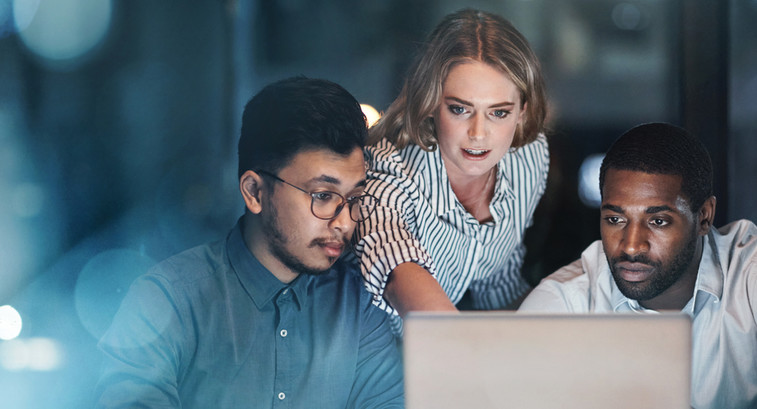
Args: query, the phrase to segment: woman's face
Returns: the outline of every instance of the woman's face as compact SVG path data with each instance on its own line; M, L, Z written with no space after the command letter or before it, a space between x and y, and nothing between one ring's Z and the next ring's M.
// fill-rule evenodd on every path
M441 103L433 114L438 145L450 178L459 180L486 175L507 152L512 143L517 125L522 119L525 106L521 106L520 93L517 87L504 73L489 65L478 61L471 61L454 66L443 83Z

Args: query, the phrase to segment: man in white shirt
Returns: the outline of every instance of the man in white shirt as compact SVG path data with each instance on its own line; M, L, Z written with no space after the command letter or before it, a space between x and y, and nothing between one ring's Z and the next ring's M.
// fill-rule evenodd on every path
M600 230L601 240L590 245L579 259L542 280L522 304L520 311L587 313L652 313L663 310L678 310L692 317L692 405L696 408L757 408L757 226L746 220L737 221L716 230L712 225L717 204L712 192L712 167L709 155L701 142L682 129L669 124L653 123L638 126L628 131L615 142L606 155L600 170L600 188L602 195Z

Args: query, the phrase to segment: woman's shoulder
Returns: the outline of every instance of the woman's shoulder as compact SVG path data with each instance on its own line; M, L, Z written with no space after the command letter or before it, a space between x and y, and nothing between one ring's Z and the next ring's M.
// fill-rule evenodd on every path
M370 170L374 172L387 173L401 173L413 179L419 172L423 172L426 168L427 156L430 152L425 151L415 144L411 144L399 149L389 140L383 139L374 145L367 146L365 150Z

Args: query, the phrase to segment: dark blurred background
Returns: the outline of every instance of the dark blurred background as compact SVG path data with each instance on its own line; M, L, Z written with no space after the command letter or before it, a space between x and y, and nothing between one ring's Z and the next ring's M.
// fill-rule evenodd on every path
M95 345L132 280L156 261L203 242L223 237L244 209L237 190L235 147L243 104L267 82L297 74L330 79L343 85L362 102L384 111L398 92L406 69L423 38L445 14L467 6L503 14L525 34L543 63L551 102L550 135L552 162L548 189L526 238L529 248L524 273L532 283L579 256L582 249L598 237L598 212L596 208L597 161L617 136L639 122L666 121L687 127L707 143L716 168L717 226L738 218L757 218L757 0L493 0L489 1L323 0L0 0L0 408L80 408L90 406L100 358Z

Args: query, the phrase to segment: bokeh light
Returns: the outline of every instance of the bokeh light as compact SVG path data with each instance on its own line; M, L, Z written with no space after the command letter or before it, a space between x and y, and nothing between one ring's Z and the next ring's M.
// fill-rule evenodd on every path
M35 54L52 63L60 63L65 62L72 63L89 52L103 40L110 26L112 14L112 0L13 0L13 13L15 24L24 45Z
M370 105L366 104L360 104L362 110L366 117L367 126L370 128L372 126L379 120L381 116L379 112L375 108Z
M632 31L645 29L646 24L645 17L641 9L636 4L628 3L619 3L613 7L612 14L612 19L614 23L619 29Z
M579 170L579 178L578 191L580 199L584 205L594 208L598 208L601 203L601 196L599 186L599 177L600 169L604 154L594 154L585 158Z
M96 340L101 337L110 325L113 316L119 307L132 281L137 277L145 273L154 263L152 259L135 251L127 249L111 249L98 254L87 263L79 274L75 290L75 308L82 324Z
M22 318L16 309L9 305L0 306L0 339L9 340L16 338L20 334L22 327Z
M60 368L63 363L63 352L59 343L53 339L45 338L32 338L28 339L16 339L0 344L0 367L10 371L38 371L42 372L55 370Z

